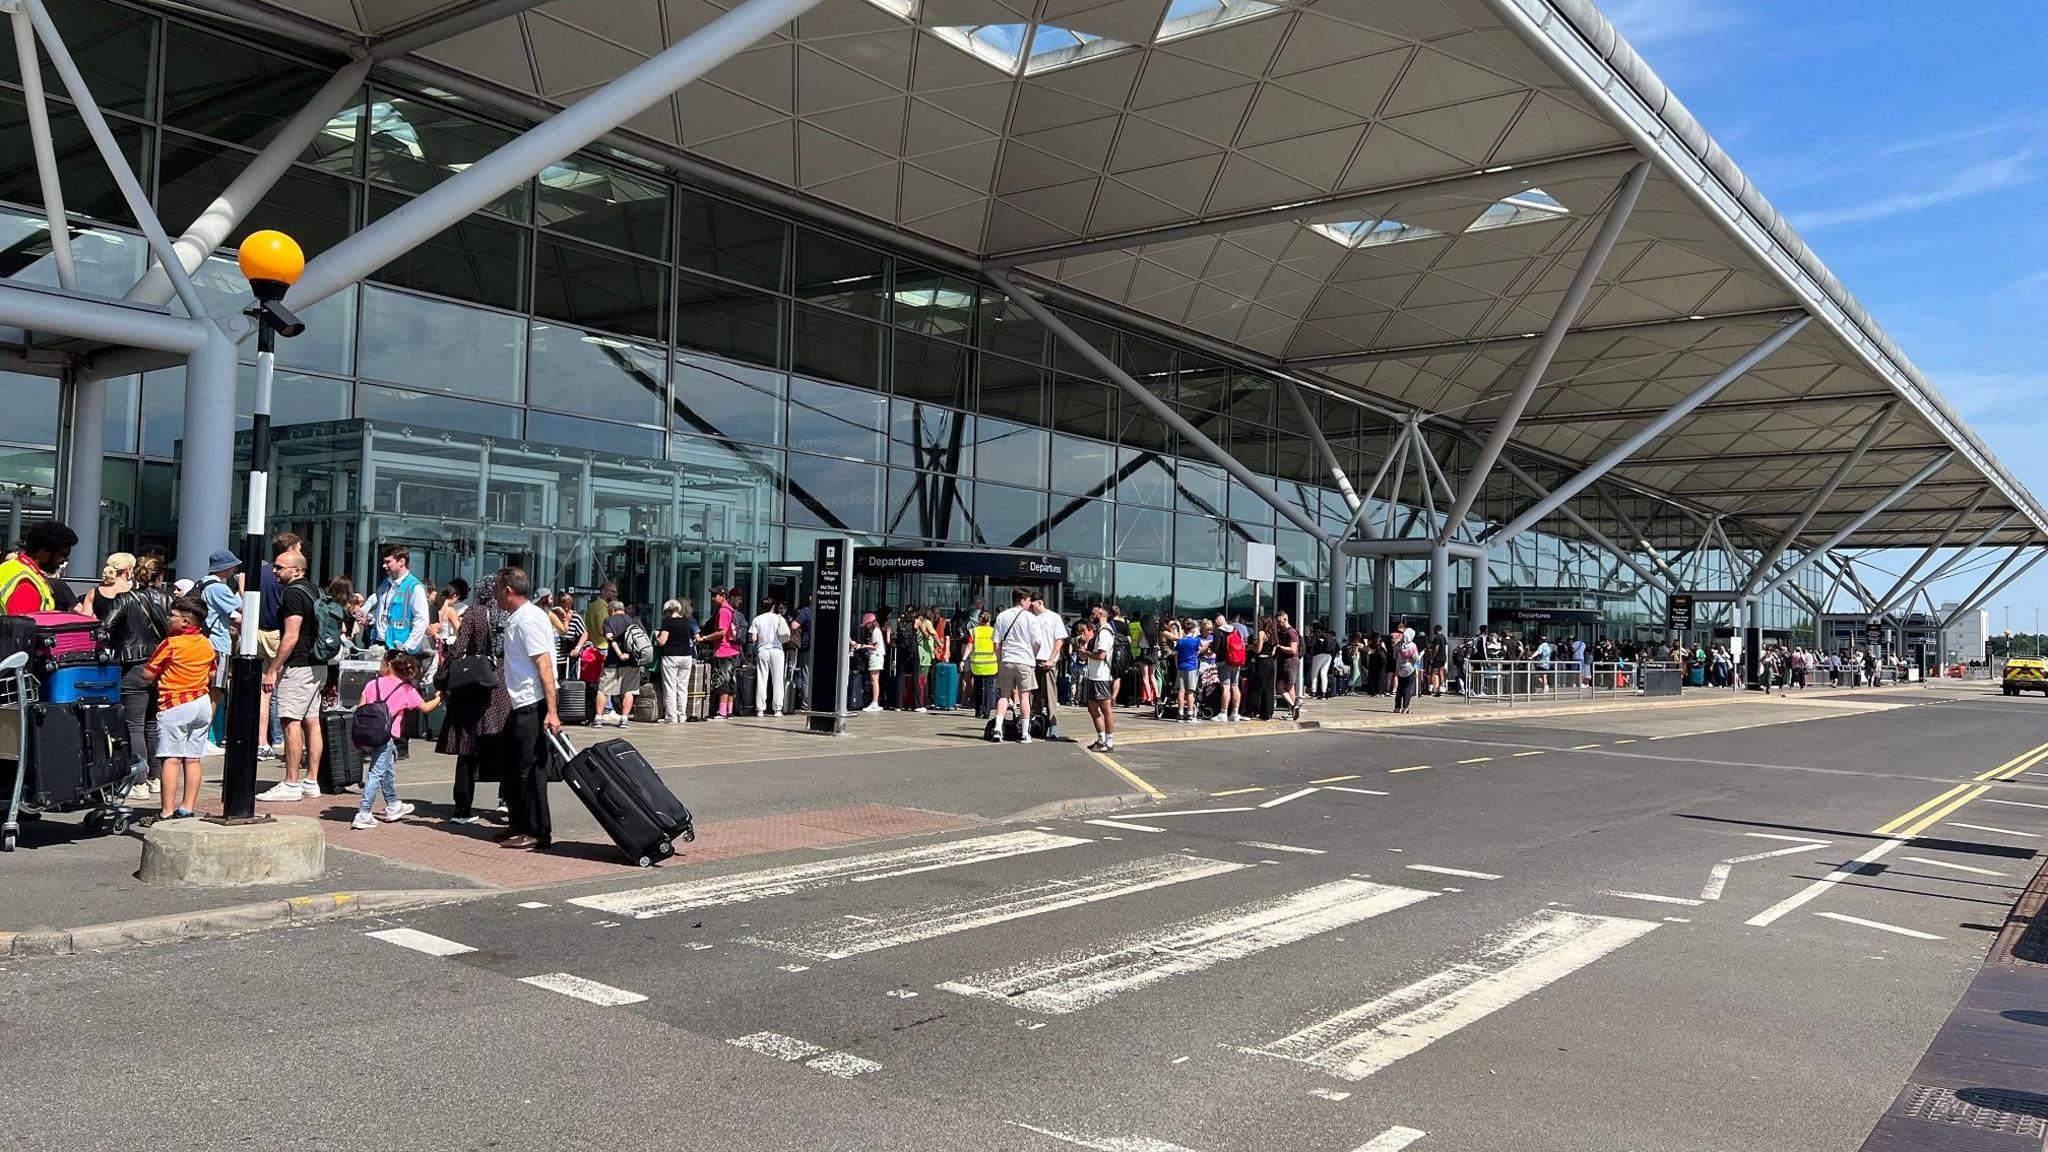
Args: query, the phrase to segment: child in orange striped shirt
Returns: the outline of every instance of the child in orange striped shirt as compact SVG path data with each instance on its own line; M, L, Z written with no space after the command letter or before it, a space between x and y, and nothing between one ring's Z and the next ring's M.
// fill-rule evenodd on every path
M162 809L156 820L194 817L201 780L201 762L212 720L213 706L208 689L217 654L203 630L207 612L204 602L186 595L173 601L170 612L171 630L143 669L143 680L157 688L158 738L154 751L162 760Z

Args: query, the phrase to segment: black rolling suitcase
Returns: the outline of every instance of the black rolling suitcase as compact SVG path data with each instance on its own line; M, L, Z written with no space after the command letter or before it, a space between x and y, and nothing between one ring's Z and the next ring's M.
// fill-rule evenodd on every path
M579 679L571 679L558 684L557 705L558 718L566 726L577 726L589 723L595 715L595 686Z
M736 670L734 676L734 693L732 711L733 716L751 717L757 714L756 702L757 676L757 668L750 662L743 662Z
M673 854L674 840L693 841L695 836L692 816L630 743L619 738L598 743L580 753L575 751L562 734L550 736L561 759L560 777L581 800L618 847L639 866L646 867Z
M336 794L361 786L365 773L366 751L354 746L351 739L352 711L347 709L328 709L322 711L323 753L316 772L317 784L323 793Z

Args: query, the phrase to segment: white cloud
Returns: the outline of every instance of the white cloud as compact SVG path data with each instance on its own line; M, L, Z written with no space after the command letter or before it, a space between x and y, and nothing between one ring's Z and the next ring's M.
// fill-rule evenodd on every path
M2024 297L2048 297L2048 267L2022 277L2007 288L2009 292Z
M1635 48L1641 49L1719 30L1735 22L1736 15L1720 4L1702 0L1618 0L1604 6L1604 11L1610 21Z
M1794 223L1803 231L1856 223L1863 223L1923 210L1954 201L2031 182L2036 176L2031 165L2034 150L2030 147L2019 152L1957 171L1940 184L1922 190L1894 192L1863 203L1836 209L1797 214Z

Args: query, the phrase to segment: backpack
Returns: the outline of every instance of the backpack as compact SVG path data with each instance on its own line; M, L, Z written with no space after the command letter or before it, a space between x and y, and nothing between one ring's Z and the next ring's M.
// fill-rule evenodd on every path
M368 750L376 750L391 741L392 716L384 699L370 699L366 694L353 716L350 731L350 739L353 746Z
M1233 667L1241 667L1245 665L1247 657L1246 643L1242 634L1234 627L1228 630L1225 647L1225 665Z
M324 664L333 660L340 654L342 647L344 609L339 603L323 592L316 595L313 617L317 631L308 655L317 664Z
M643 626L637 622L630 623L625 633L625 643L635 663L645 665L650 661L653 655L653 644Z
M1397 675L1404 677L1413 675L1416 670L1415 651L1413 645L1404 643L1398 651Z
M1111 679L1119 679L1129 673L1132 661L1131 650L1127 638L1119 635L1112 629L1110 633L1108 664Z

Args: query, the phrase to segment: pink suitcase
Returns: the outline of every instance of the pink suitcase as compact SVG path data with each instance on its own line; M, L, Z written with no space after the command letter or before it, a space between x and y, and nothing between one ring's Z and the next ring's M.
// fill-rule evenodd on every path
M103 627L94 616L60 612L36 612L27 614L35 626L39 648L46 659L62 662L74 662L80 655L92 659L100 646Z

